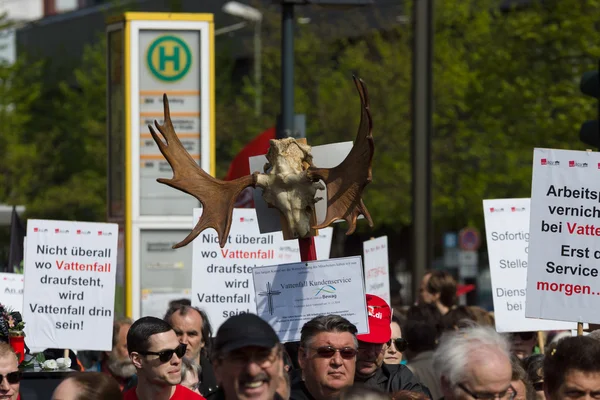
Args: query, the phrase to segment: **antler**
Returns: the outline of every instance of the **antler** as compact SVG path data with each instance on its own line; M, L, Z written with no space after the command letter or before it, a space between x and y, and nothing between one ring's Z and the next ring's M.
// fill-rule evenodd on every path
M359 215L364 215L372 228L373 222L361 196L366 185L372 181L372 171L371 167L374 150L374 144L372 134L372 120L369 108L369 102L367 88L363 81L353 76L354 81L361 99L361 119L355 142L350 152L341 164L333 168L323 168L311 167L309 170L313 179L321 179L325 182L327 190L327 211L325 219L322 223L313 228L322 229L338 219L345 219L348 223L349 227L346 234L351 235L356 230L356 221Z
M189 194L198 199L203 204L203 212L200 219L194 228L184 240L173 246L174 249L185 246L193 240L205 229L212 228L217 232L221 249L226 244L232 221L232 215L235 200L242 190L249 186L255 187L256 175L248 175L232 181L223 181L214 178L201 169L185 149L176 134L171 120L168 99L165 93L163 99L165 120L162 126L155 120L155 126L164 138L166 143L159 137L151 125L149 125L150 132L160 150L171 166L173 171L173 178L169 179L159 178L157 181Z

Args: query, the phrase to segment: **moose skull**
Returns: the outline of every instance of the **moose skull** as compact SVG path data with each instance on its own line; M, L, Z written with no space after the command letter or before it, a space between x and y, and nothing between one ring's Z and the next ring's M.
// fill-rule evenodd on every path
M303 238L309 236L312 224L311 219L315 211L314 204L323 198L315 198L316 191L325 189L324 183L313 181L308 170L312 165L311 146L297 142L293 137L279 140L271 140L269 150L266 156L268 162L264 167L264 174L257 174L256 186L263 189L263 198L269 206L278 209L287 221L294 238Z

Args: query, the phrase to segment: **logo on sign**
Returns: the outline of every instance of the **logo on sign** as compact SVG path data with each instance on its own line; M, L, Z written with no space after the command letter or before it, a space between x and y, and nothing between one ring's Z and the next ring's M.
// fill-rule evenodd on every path
M541 159L541 165L547 165L556 166L560 165L560 163L559 161L555 161L547 160L546 158L542 158L544 159Z
M189 72L192 62L192 55L189 47L183 40L178 37L170 35L165 35L154 40L149 47L147 53L147 64L150 71L156 78L163 81L172 82L180 80Z
M92 234L90 233L92 232L88 231L77 230L77 234L80 235L87 235Z
M252 218L248 218L240 217L239 221L242 222L252 222L255 220Z
M112 234L112 232L108 232L98 231L98 236L111 236Z
M573 160L569 161L569 167L581 167L585 168L589 166L588 165L587 163L579 163Z
M65 230L56 228L55 231L56 234L62 234L69 233L69 230Z
M495 213L499 212L503 212L504 210L504 208L499 208L491 207L490 210L490 212Z
M336 290L334 286L330 285L324 285L318 289L315 295L315 297L322 293L322 292L331 294L335 293Z
M511 207L511 211L514 212L526 211L525 210L525 208L523 207Z

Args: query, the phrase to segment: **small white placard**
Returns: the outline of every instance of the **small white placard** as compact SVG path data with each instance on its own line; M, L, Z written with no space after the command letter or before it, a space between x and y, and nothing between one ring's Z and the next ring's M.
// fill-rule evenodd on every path
M257 314L270 323L282 342L299 341L302 326L316 316L325 315L340 315L356 325L359 334L368 333L368 318L361 256L320 261L304 262L264 267L253 268L254 286L256 298Z
M391 305L389 284L390 280L389 275L388 245L387 236L384 236L363 242L365 279L366 293L378 296L385 300L389 306Z

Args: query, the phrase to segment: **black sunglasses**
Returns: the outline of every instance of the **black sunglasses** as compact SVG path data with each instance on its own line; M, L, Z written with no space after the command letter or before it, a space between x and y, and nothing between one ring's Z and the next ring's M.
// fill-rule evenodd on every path
M330 346L325 346L314 349L319 357L326 358L332 358L336 352L339 352L341 357L347 360L352 359L356 356L358 352L356 349L349 347L345 347L340 349Z
M181 344L175 349L164 350L160 352L139 352L139 354L144 355L155 355L159 356L159 360L163 363L170 361L174 353L180 360L184 356L186 352L187 346L186 344Z
M20 382L22 375L20 371L16 371L8 373L5 375L1 375L0 373L0 384L1 384L5 377L9 384L15 384L19 382Z
M536 392L539 391L543 391L543 388L544 382L542 381L534 383L533 382L533 387Z
M406 350L408 346L408 342L403 338L397 338L395 339L391 339L387 342L388 348L393 342L395 346L397 350L397 351L402 352Z
M533 339L536 335L536 332L514 332L512 333L513 337L519 336L521 340L526 341Z

